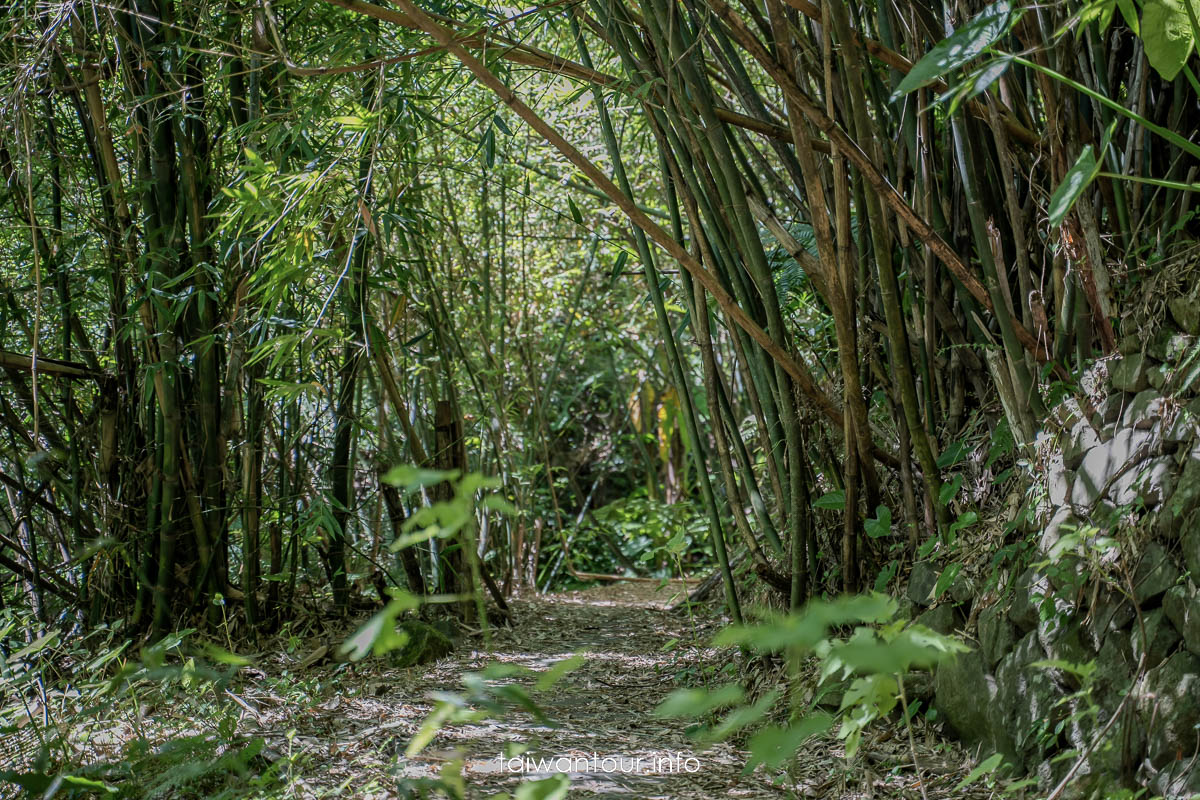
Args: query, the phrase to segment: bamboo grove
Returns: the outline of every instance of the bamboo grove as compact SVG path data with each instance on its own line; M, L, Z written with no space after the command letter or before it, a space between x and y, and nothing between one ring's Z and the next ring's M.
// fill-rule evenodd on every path
M0 237L1 483L0 598L26 597L43 620L55 612L161 633L188 620L221 621L232 607L250 633L280 622L307 585L342 610L393 583L421 593L475 589L453 544L389 553L407 518L449 488L405 495L379 478L399 463L497 475L516 512L479 512L478 549L495 595L544 582L547 569L573 571L567 533L600 498L642 486L659 498L667 473L699 507L734 619L745 569L792 606L819 592L864 589L888 558L952 536L968 503L953 472L956 442L980 424L1014 445L1001 457L1015 463L1038 433L1048 402L1073 389L1079 367L1132 332L1114 324L1133 286L1184 274L1166 267L1188 259L1196 143L1199 85L1184 58L1165 66L1147 25L1151 4L1104 2L1031 5L820 0L572 0L525 8L335 0L175 3L168 0L44 3L14 2L5 14L0 162L6 223ZM586 443L588 424L627 434L606 454ZM582 395L602 418L563 421ZM894 510L895 526L878 533L881 511ZM963 47L936 49L952 33Z

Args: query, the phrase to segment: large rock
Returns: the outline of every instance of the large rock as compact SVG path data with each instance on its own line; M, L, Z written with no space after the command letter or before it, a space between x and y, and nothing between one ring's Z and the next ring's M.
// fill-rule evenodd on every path
M1120 417L1125 404L1125 398L1119 391L1108 396L1097 406L1095 415L1092 421L1094 428L1101 428L1115 423Z
M1193 799L1200 796L1200 764L1194 759L1188 758L1178 760L1168 764L1151 779L1147 783L1152 787L1155 795L1172 800L1176 798L1189 798Z
M981 612L978 617L977 628L981 652L989 669L994 667L1016 644L1016 628L1009 620L1001 604L994 604Z
M1106 637L1096 659L1096 670L1094 678L1095 699L1102 709L1111 712L1115 710L1125 692L1131 688L1137 663L1133 656L1128 634L1122 632L1114 632Z
M1171 417L1169 423L1165 421L1161 428L1161 439L1164 444L1172 447L1191 442L1197 436L1197 417L1186 407L1177 409Z
M1144 720L1149 720L1146 756L1152 766L1159 769L1181 758L1190 758L1200 747L1200 659L1188 652L1178 652L1155 668L1148 671L1137 689L1138 709Z
M1096 665L1090 701L1098 706L1099 714L1081 714L1067 726L1068 737L1074 747L1082 749L1092 742L1120 707L1123 699L1132 686L1136 666L1127 637L1118 632L1107 637L1095 661ZM1132 772L1132 768L1142 759L1145 736L1144 725L1130 702L1122 711L1121 715L1089 758L1089 766L1096 773L1114 777Z
M1163 609L1167 617L1182 637L1184 646L1194 654L1200 655L1200 596L1192 586L1176 585L1169 590L1164 597Z
M1181 360L1190 350L1196 342L1196 337L1178 332L1170 328L1162 328L1146 342L1145 352L1155 360L1174 364Z
M1193 581L1200 583L1200 514L1193 513L1189 519L1189 524L1185 525L1185 529L1180 541L1182 558L1186 567L1191 574Z
M1167 380L1167 370L1161 365L1156 365L1147 370L1147 380L1151 388L1156 391L1161 392L1166 384Z
M1075 533L1078 529L1082 522L1070 507L1065 505L1057 508L1042 530L1039 550L1041 554L1053 557L1057 555L1056 548L1063 536Z
M1168 300L1168 308L1172 317L1181 330L1193 336L1200 335L1200 305L1195 298L1184 296L1178 296Z
M1087 451L1100 444L1099 435L1089 422L1081 420L1073 426L1065 436L1062 446L1062 463L1066 469L1073 470L1078 467Z
M1180 573L1173 560L1164 548L1155 542L1151 542L1146 547L1133 576L1134 599L1141 606L1162 595L1178 581Z
M1144 656L1146 669L1157 667L1180 641L1180 634L1168 618L1163 608L1159 608L1144 614L1140 625L1134 624L1131 636L1131 647L1134 660L1140 662Z
M1148 387L1147 371L1152 364L1145 355L1138 353L1122 357L1116 365L1110 368L1109 375L1111 385L1116 389L1134 393L1142 391Z
M1049 659L1077 665L1084 665L1092 659L1093 653L1085 646L1079 623L1070 617L1057 616L1053 618L1041 621L1036 631L1039 642ZM1060 671L1055 674L1058 680L1074 689L1080 688L1078 675L1070 671Z
M1107 637L1120 632L1127 628L1136 616L1132 605L1126 597L1117 593L1103 592L1098 595L1095 603L1085 620L1082 630L1085 641L1091 649L1100 651Z
M1180 535L1184 519L1200 506L1200 459L1194 458L1189 454L1174 491L1168 499L1163 503L1158 515L1157 528L1160 533L1170 538Z
M978 650L971 650L939 664L936 670L934 685L934 706L949 726L970 750L979 749L985 753L999 752L1019 769L1022 765L1002 714L1003 705L997 701L998 690L996 680L986 669L983 658Z
M1137 393L1124 410L1121 420L1123 428L1148 429L1162 419L1166 406L1164 398L1155 389L1147 389Z
M1062 454L1052 454L1048 461L1046 477L1049 502L1052 508L1056 508L1066 504L1071 491L1072 472L1066 468ZM1039 515L1038 522L1043 520Z
M1018 576L1014 585L1014 594L1009 613L1010 620L1023 632L1030 631L1036 627L1040 618L1040 608L1045 599L1052 594L1051 584L1045 575L1030 567Z
M1054 680L1049 669L1032 665L1047 658L1035 630L1019 641L1013 651L1002 659L996 673L997 699L1005 714L1009 730L1017 750L1028 764L1045 756L1040 739L1043 733L1053 730L1064 715L1064 709L1057 702L1066 694Z
M962 622L953 605L949 603L942 603L925 611L917 617L916 622L944 635L950 635L956 631Z
M932 593L936 585L939 573L930 562L917 562L913 567L910 574L907 590L907 597L919 606L929 606L932 601Z
M1071 492L1071 503L1081 506L1092 506L1103 496L1113 478L1120 473L1128 464L1141 461L1150 456L1153 439L1152 432L1130 428L1120 428L1109 442L1093 448L1086 453L1076 473Z
M1118 476L1111 484L1108 495L1112 502L1120 506L1136 504L1140 500L1148 510L1155 508L1165 501L1173 492L1176 485L1178 472L1174 459L1169 456L1160 456L1141 463Z
M389 653L391 664L396 667L408 667L436 661L453 652L454 646L445 629L417 620L406 620L397 627L407 638L406 643L400 648Z

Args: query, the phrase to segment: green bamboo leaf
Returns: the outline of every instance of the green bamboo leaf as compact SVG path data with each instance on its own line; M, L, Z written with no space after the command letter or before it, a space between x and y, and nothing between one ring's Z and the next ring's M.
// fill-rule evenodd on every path
M495 160L495 131L494 127L489 126L483 137L483 146L484 160L486 167L490 168L494 166Z
M628 263L629 253L623 249L618 255L613 266L610 278L611 282L615 282L617 278L621 275L627 262Z
M1049 206L1049 220L1052 227L1059 227L1075 203L1099 172L1099 166L1092 147L1088 146L1080 154L1075 163L1068 171L1052 195Z
M657 717L670 718L694 718L703 716L713 711L739 702L744 696L743 690L736 684L727 684L711 692L703 688L678 689L671 693L656 709L654 713Z
M940 98L939 102L950 99L950 113L954 113L961 105L986 91L1001 77L1013 60L1011 56L1004 55L986 64L974 72L958 86L952 89Z
M568 203L570 214L576 224L583 225L583 218L581 213L573 198L568 197Z
M980 14L933 47L913 68L896 89L892 97L893 101L911 92L942 79L954 70L981 55L1007 32L1016 18L1010 0L1001 0L984 9Z
M993 755L979 764L972 770L968 774L965 778L956 785L954 791L958 791L974 783L985 775L995 771L1001 765L1003 758L1002 754L998 753Z

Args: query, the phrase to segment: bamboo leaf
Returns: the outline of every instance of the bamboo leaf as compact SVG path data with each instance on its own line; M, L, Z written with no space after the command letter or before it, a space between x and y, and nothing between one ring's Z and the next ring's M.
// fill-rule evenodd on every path
M981 55L1008 31L1015 18L1011 3L1007 0L1001 0L987 7L971 21L937 44L917 63L896 89L892 97L893 101L905 95L945 77L954 70Z
M1002 754L996 753L985 760L972 769L965 778L956 785L954 791L960 790L974 783L982 777L993 772L1001 765L1003 758Z
M1098 174L1099 168L1093 149L1089 146L1080 153L1075 163L1068 171L1052 195L1049 206L1049 220L1052 227L1059 227L1064 219L1083 192Z

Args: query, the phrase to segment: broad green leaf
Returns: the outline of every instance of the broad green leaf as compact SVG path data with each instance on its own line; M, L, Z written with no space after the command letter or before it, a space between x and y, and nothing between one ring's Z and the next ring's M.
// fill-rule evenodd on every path
M1033 662L1030 666L1039 668L1064 671L1074 675L1085 681L1091 677L1097 670L1095 659L1082 663L1072 662L1060 659L1047 659Z
M959 515L957 519L951 525L948 533L952 536L962 529L974 524L978 521L978 513L974 511L968 511Z
M1068 171L1060 184L1053 193L1050 201L1048 213L1051 226L1058 227L1081 195L1098 174L1100 166L1097 161L1092 147L1088 146L1080 154L1075 163Z
M384 609L374 615L340 646L339 653L347 656L350 661L358 661L373 653L378 656L404 646L408 641L408 634L396 629L395 620L402 612L419 606L420 600L414 596L401 590L393 590L393 597Z
M881 594L847 596L833 601L812 601L800 612L755 625L730 626L722 630L714 639L715 646L744 645L760 652L775 652L789 648L810 649L825 638L830 627L852 623L878 623L893 618L897 609L897 602Z
M1136 8L1132 0L1117 0L1117 6L1120 10L1128 26L1134 34L1140 36L1140 27L1139 20Z
M1146 0L1143 9L1141 35L1148 61L1165 80L1173 80L1186 62L1193 48L1194 36L1188 11L1184 4L1187 0ZM1193 11L1197 10L1197 4L1193 1Z
M201 646L208 658L217 663L233 666L245 666L253 662L251 659L226 650L212 643L203 643Z
M943 483L939 491L938 501L940 505L944 506L954 499L961 487L963 482L963 475L960 473L955 473L949 480Z
M545 691L553 687L560 679L586 662L585 656L576 654L553 664L549 669L539 675L533 688L537 691Z
M820 713L810 715L787 727L771 726L757 733L749 742L750 757L746 766L747 772L760 763L772 770L776 769L792 758L804 741L813 736L827 731L833 725L833 719L829 714Z
M701 744L705 745L725 740L738 731L756 723L766 715L779 697L779 691L772 690L766 693L752 705L739 707L730 712L721 722L712 728L701 731L697 737Z
M424 721L406 748L405 755L410 758L421 752L429 743L440 729L447 723L457 710L457 706L448 699L440 699L436 705L434 710Z
M446 471L424 469L409 465L399 465L391 469L382 477L382 481L410 492L421 487L435 485L446 480L455 480L458 476L458 471L454 470Z
M562 800L567 797L570 787L570 779L564 774L559 774L547 779L522 783L515 791L515 800Z
M845 507L845 494L843 490L834 490L816 499L812 504L813 508L822 509L843 510Z
M937 466L941 469L947 469L955 465L964 459L969 451L967 446L963 440L956 440L949 445L939 456L936 461Z
M996 753L986 759L969 772L967 776L955 786L954 791L956 792L974 783L982 777L996 770L1001 764L1003 760L1002 754Z
M62 778L64 782L81 788L113 794L118 791L117 787L109 785L101 781L91 779L79 776L69 775L64 775Z
M876 508L876 518L864 520L864 530L870 538L882 538L887 536L891 533L892 517L890 510L885 506L881 505Z
M956 562L946 567L939 576L934 588L933 595L933 600L936 601L950 587L961 572L961 564Z
M856 679L843 695L840 710L844 710L860 703L865 703L879 707L885 712L890 710L898 700L898 683L891 673L878 673L865 677Z
M713 691L701 688L678 689L671 693L655 710L655 716L667 718L694 718L703 716L714 710L738 703L745 694L739 685L727 684Z
M59 631L51 631L35 640L23 648L10 655L9 660L14 662L23 660L35 654L48 647L54 646L59 640Z
M1009 30L1015 18L1010 0L1001 0L984 9L980 14L933 47L912 69L899 85L892 96L894 100L945 77L951 72L982 54Z

